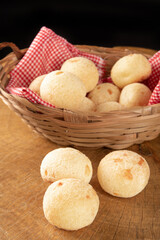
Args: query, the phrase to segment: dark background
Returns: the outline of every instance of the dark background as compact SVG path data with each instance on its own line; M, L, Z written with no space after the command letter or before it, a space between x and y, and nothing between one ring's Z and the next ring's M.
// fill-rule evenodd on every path
M37 2L38 1L23 1L19 2L15 1L10 2L6 1L1 2L0 11L0 21L1 25L0 38L0 42L7 41L13 42L22 49L28 47L42 26L45 26L52 29L56 33L67 39L71 44L81 44L102 46L106 47L121 46L133 46L151 48L156 50L160 50L160 36L159 32L160 14L160 0L127 0L117 1L113 0L107 1L87 1L83 2L78 0L76 1L51 1L45 0ZM6 50L1 51L1 55L6 54Z

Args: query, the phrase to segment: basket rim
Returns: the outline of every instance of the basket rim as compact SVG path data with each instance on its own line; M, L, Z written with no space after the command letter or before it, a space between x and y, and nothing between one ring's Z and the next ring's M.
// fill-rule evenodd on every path
M106 116L113 115L117 115L117 113L120 113L121 115L125 115L129 113L133 114L135 113L139 113L139 114L148 110L152 108L157 109L155 108L160 109L160 103L144 106L137 106L126 109L120 110L115 110L108 112L88 112L74 111L62 108L58 108L58 107L53 108L36 103L31 102L25 98L18 96L9 93L1 87L1 83L0 86L0 93L1 93L0 97L6 99L7 97L5 96L8 96L8 98L12 97L14 99L18 102L22 103L26 106L30 108L34 107L33 108L33 110L45 112L47 110L48 113L50 113L55 110L65 112L63 111L74 114L78 114L90 117ZM154 112L156 111L155 109ZM153 111L152 109L151 111Z

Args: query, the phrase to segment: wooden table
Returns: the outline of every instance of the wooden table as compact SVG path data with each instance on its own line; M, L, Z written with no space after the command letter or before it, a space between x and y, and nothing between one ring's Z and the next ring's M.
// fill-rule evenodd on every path
M49 151L60 147L33 132L23 121L0 100L0 192L0 240L70 240L77 239L86 240L90 239L99 240L127 240L144 239L148 240L155 239L160 240L160 137L154 140L139 145L135 145L129 148L145 157L149 164L151 170L151 174L149 182L147 186L141 193L134 197L129 199L116 198L104 192L100 187L97 180L96 171L99 162L110 150L106 148L98 149L79 149L89 157L93 163L94 171L93 177L90 184L96 189L100 199L100 206L99 211L94 222L89 226L77 231L67 231L61 230L49 224L43 215L42 202L43 196L49 184L43 182L40 176L40 165L43 158Z

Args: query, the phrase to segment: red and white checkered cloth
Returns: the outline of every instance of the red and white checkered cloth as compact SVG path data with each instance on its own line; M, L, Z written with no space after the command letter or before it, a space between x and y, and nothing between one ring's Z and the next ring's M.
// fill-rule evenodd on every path
M105 73L105 63L103 59L97 56L87 53L81 51L61 37L55 34L52 30L45 27L42 27L37 35L31 44L26 53L17 65L10 73L11 77L7 87L8 92L25 98L34 103L40 104L51 107L55 107L49 103L42 100L39 95L38 95L28 88L31 82L37 77L41 75L46 74L52 71L60 69L63 62L72 57L80 56L85 57L93 61L97 67L99 72L100 77L99 82L109 81L110 83L111 79L110 78L103 80ZM160 50L149 60L151 64L152 68L152 74L150 78L145 82L149 88L153 91L151 98L148 105L160 103Z
M37 35L31 44L24 56L14 69L10 73L11 77L7 89L11 94L15 94L21 97L23 97L34 103L36 103L51 107L55 107L49 103L42 100L38 95L28 88L31 82L37 77L41 75L46 74L52 71L60 69L63 62L70 58L74 57L79 56L85 57L93 61L98 69L100 78L103 78L105 71L105 63L103 59L97 56L83 52L79 50L74 46L68 42L63 38L55 34L52 30L45 27L42 27Z

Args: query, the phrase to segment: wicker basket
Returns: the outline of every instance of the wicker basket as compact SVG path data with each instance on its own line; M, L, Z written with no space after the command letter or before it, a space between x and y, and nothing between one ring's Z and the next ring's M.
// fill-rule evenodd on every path
M0 48L10 46L13 51L0 61L0 96L8 106L23 118L23 120L37 132L53 142L63 146L86 147L107 147L113 149L123 149L135 144L139 144L145 141L156 138L160 132L160 104L143 107L137 107L129 110L121 111L116 111L100 114L95 114L95 115L69 111L64 109L55 109L32 103L25 99L8 93L5 88L9 80L9 73L16 65L28 49L19 50L13 43L1 43ZM76 45L79 49L102 57L106 62L107 74L109 75L111 67L120 57L134 52L143 53L148 59L156 52L148 49L130 47L130 48L125 47L107 48L94 46Z

